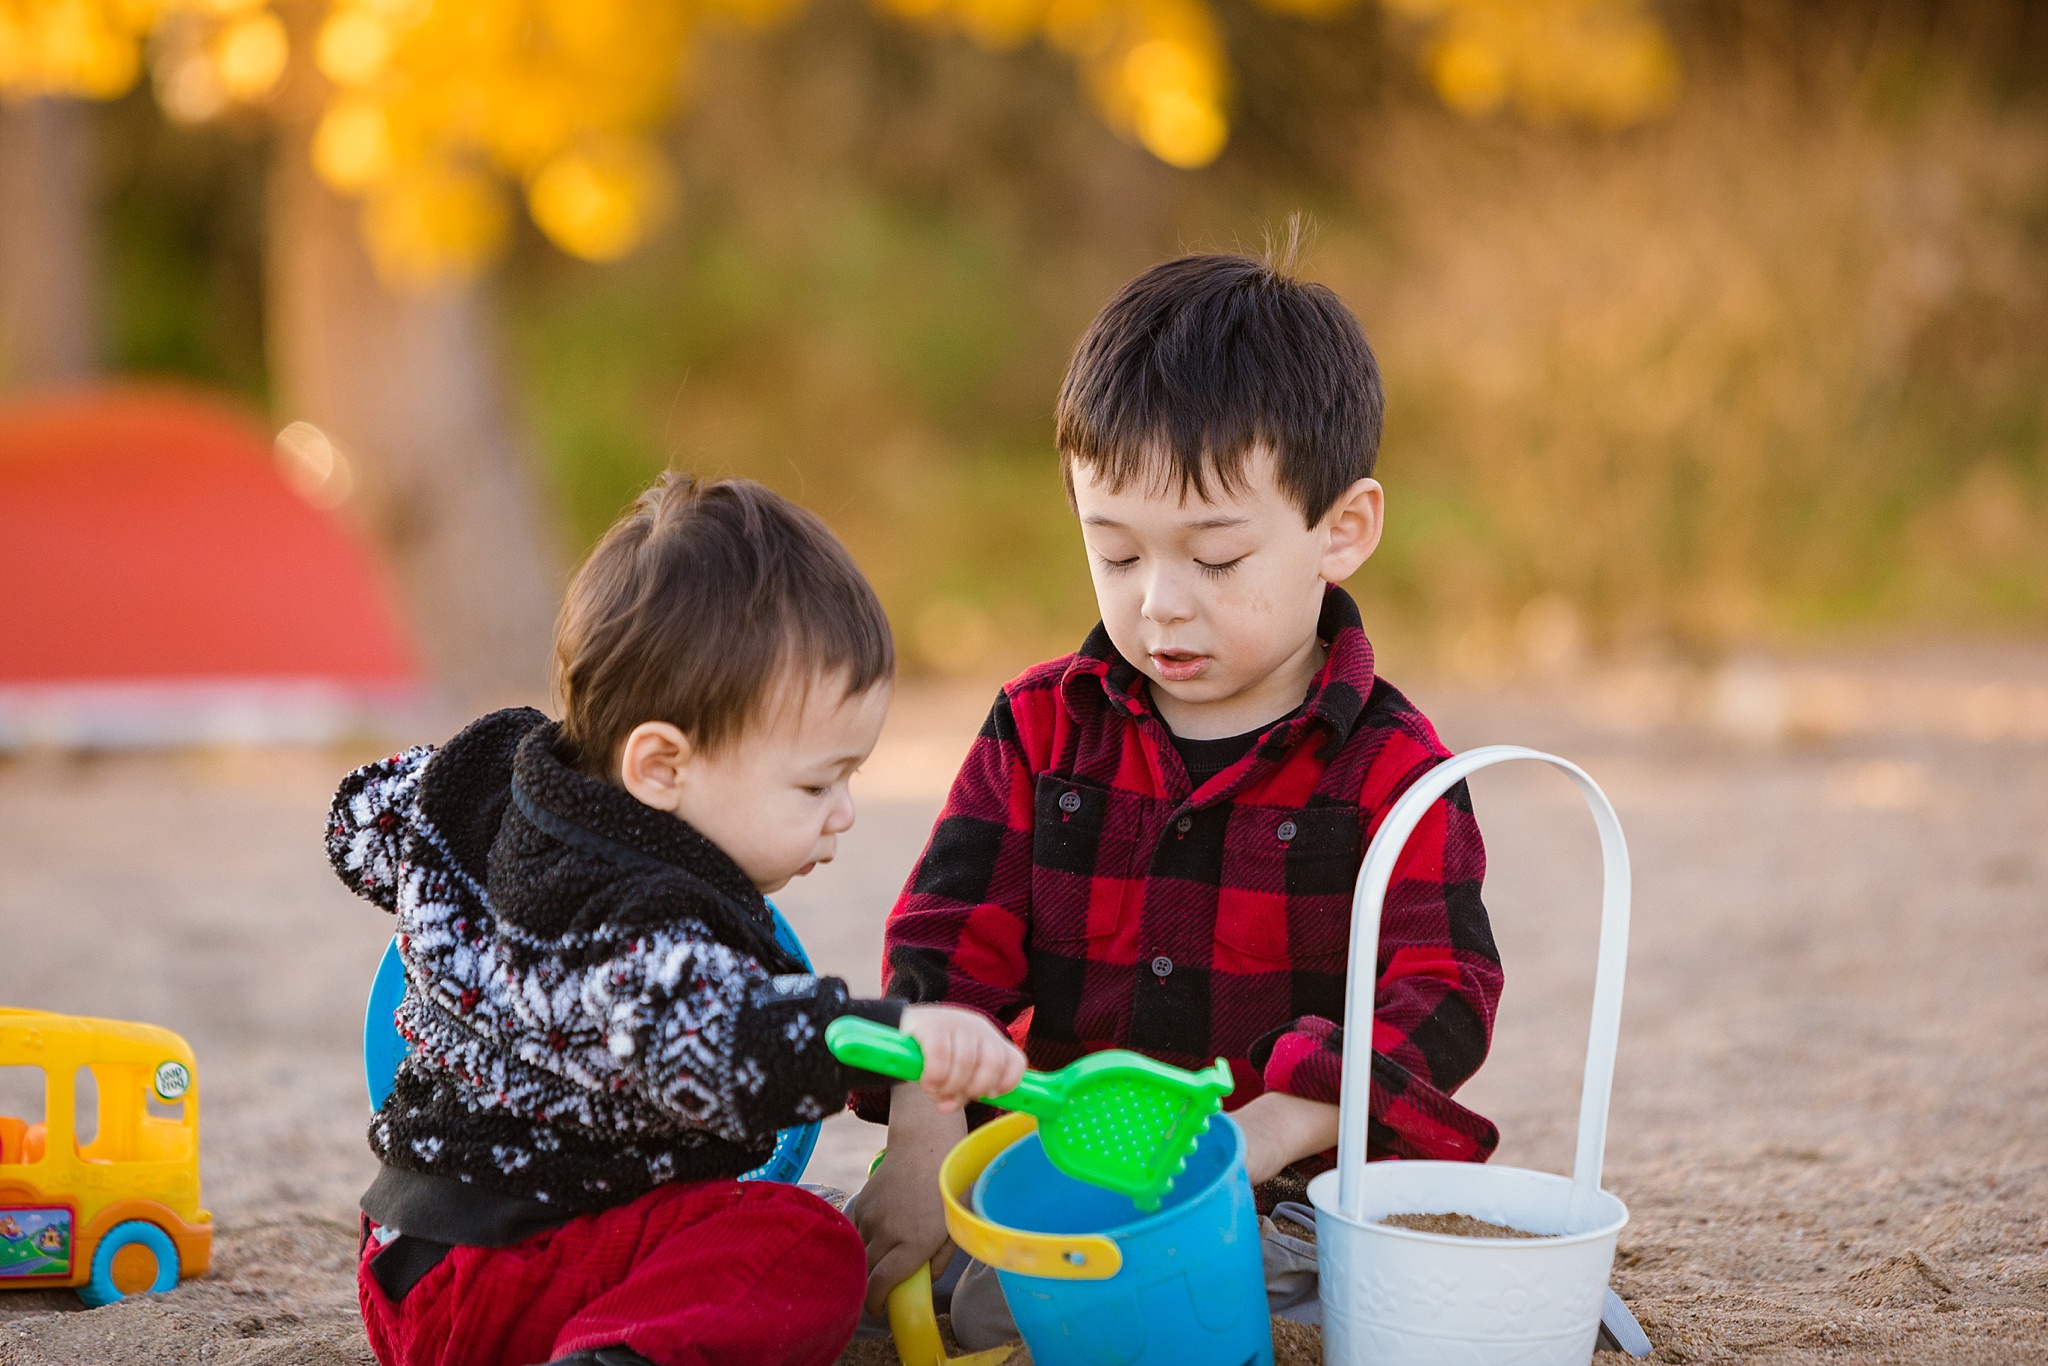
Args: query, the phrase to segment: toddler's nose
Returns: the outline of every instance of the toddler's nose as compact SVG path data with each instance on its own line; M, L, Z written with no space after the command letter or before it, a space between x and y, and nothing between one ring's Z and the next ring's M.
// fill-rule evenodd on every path
M823 836L829 842L855 825L855 806L849 798L835 806L828 815L823 827Z

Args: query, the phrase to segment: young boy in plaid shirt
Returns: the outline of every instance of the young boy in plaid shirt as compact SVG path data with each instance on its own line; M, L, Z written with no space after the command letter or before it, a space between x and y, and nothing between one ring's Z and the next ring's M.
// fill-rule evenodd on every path
M1032 1067L1051 1070L1101 1048L1128 1048L1189 1069L1226 1057L1238 1082L1230 1101L1263 1208L1294 1192L1336 1143L1351 889L1367 843L1400 793L1448 754L1426 717L1378 675L1355 601L1340 587L1374 551L1382 532L1383 490L1372 477L1384 403L1376 363L1355 319L1332 292L1240 255L1191 255L1157 266L1128 284L1094 320L1077 349L1057 404L1057 448L1087 551L1102 620L1077 653L1036 667L1002 688L886 929L887 994L981 1009L1023 1039ZM1503 976L1481 898L1484 848L1462 783L1425 815L1397 868L1384 910L1372 1035L1371 1148L1375 1156L1484 1161L1498 1142L1495 1126L1450 1098L1485 1058ZM868 1245L870 1312L923 1260L940 1272L951 1257L936 1187L937 1164L969 1124L905 1085L856 1097L858 1111L889 1126L888 1157L851 1211ZM1009 1325L994 1278L976 1265L962 1275L951 1305L963 1346L991 1346ZM1301 1258L1277 1249L1267 1221L1269 1283L1277 1305L1302 1298Z

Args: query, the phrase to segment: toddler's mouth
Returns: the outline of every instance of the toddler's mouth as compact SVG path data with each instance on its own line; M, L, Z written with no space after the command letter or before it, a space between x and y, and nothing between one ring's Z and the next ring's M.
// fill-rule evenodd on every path
M1151 652L1150 657L1160 677L1165 681L1176 682L1192 681L1203 673L1210 661L1208 656L1185 650L1160 650Z

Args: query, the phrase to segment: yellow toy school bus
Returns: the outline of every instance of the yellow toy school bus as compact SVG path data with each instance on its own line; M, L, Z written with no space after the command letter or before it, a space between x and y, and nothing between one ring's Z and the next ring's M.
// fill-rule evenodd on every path
M74 1287L87 1305L105 1305L126 1295L173 1289L181 1277L202 1275L210 1262L212 1215L199 1206L197 1079L193 1054L183 1039L168 1030L141 1024L0 1007L0 1075L41 1085L40 1116L0 1113L0 1288ZM27 1089L17 1084L2 1094L19 1097Z

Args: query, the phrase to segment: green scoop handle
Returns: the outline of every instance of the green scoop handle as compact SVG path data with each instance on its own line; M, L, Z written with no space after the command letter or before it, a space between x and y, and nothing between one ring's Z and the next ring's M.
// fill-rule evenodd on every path
M1228 1063L1221 1059L1198 1075L1131 1052L1111 1050L1088 1055L1051 1074L1026 1070L1015 1090L989 1099L991 1104L1037 1117L1047 1158L1065 1174L1129 1196L1141 1210L1156 1210L1233 1084ZM904 1080L920 1080L926 1063L920 1044L905 1034L858 1017L845 1016L830 1022L824 1036L829 1050L845 1064Z
M904 1081L920 1081L925 1063L922 1048L915 1039L897 1030L857 1016L840 1016L826 1027L827 1048L844 1064ZM1063 1104L1060 1091L1048 1085L1049 1074L1026 1070L1016 1088L1000 1096L985 1098L987 1102L1002 1108L1047 1118Z

